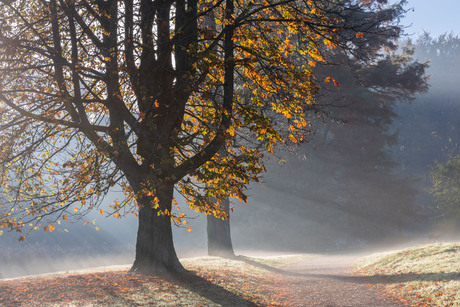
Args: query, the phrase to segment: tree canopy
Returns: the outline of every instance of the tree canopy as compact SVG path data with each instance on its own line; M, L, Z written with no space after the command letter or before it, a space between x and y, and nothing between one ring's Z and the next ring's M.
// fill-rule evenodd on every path
M308 127L305 115L317 107L314 97L318 90L311 67L325 61L320 46L333 48L339 44L356 55L368 45L362 34L367 31L392 37L398 36L399 28L393 25L394 16L402 13L401 3L388 7L385 1L240 1L178 0L68 1L64 0L4 1L0 9L0 132L0 177L3 197L0 227L20 231L24 228L40 228L52 232L57 221L84 214L89 210L99 209L101 214L106 213L100 206L106 193L114 187L121 187L126 197L111 204L110 214L116 217L131 211L140 217L134 270L153 272L160 270L182 270L173 248L170 221L183 222L180 214L172 215L173 191L181 192L189 206L205 213L221 214L218 203L211 202L210 198L219 200L230 196L245 199L244 190L249 181L256 180L263 168L261 161L262 147L271 152L275 142L301 142ZM352 17L350 11L379 11L380 22L376 27L373 19ZM258 141L235 146L235 137ZM239 76L237 86L250 96L235 94L235 76ZM218 158L218 150L226 148L226 156Z

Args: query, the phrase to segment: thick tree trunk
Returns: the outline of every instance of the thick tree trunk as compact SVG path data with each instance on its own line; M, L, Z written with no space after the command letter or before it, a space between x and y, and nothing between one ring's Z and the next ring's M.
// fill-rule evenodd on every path
M149 199L145 199L141 205L139 211L139 224L137 238L135 260L130 272L149 274L154 274L164 272L181 272L185 270L179 261L174 248L173 242L171 222L170 216L158 215L158 210L153 208ZM166 209L171 213L171 206L173 195L173 185L169 185L158 190L159 208Z
M230 226L229 198L221 203L228 215L228 219L224 220L216 218L212 215L207 215L207 231L208 251L208 255L212 256L229 257L233 257L234 253L231 239Z

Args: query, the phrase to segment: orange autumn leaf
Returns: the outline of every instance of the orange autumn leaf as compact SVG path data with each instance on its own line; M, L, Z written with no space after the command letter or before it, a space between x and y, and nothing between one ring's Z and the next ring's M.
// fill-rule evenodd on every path
M52 225L50 224L44 227L44 231L46 231L53 232L55 229L56 228Z

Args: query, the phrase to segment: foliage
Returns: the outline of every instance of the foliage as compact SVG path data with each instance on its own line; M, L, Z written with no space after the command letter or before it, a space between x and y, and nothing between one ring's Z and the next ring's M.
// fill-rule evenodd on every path
M52 232L58 222L81 217L94 208L117 218L131 212L140 217L133 272L183 271L172 244L171 220L178 224L185 223L183 213L173 214L173 207L179 207L173 196L176 189L185 199L188 206L200 212L226 218L218 202L230 196L245 200L244 190L250 181L256 181L264 168L261 159L265 150L272 153L274 144L303 141L308 130L306 114L318 108L314 99L319 88L312 67L326 61L322 51L341 46L357 58L369 45L366 34L396 38L401 30L393 24L395 17L403 13L402 3L390 5L385 1L299 1L193 0L47 1L2 0L0 10L0 181L4 197L1 203L0 227L20 231L40 228ZM122 189L125 198L112 202L110 211L101 206L105 195L115 188ZM245 95L239 95L236 87L242 88Z
M27 226L53 231L55 222L82 215L100 205L105 194L113 187L121 187L126 197L112 204L111 214L115 217L127 212L137 212L137 206L151 206L161 214L171 215L171 205L164 187L174 185L185 197L189 205L201 212L219 214L219 208L208 201L210 196L220 199L229 195L245 199L243 188L264 169L260 161L263 152L257 147L231 145L236 136L252 134L270 151L275 143L302 140L306 126L305 113L314 106L315 85L311 65L324 61L318 47L324 44L332 48L341 34L353 31L358 38L360 24L349 24L342 14L348 8L335 2L301 1L266 2L224 1L183 1L171 2L126 0L105 2L69 1L3 1L1 10L0 61L1 136L0 173L3 194L1 227L18 230ZM233 89L233 70L240 76L241 86L252 91L250 99L231 95L222 100L220 90ZM224 143L228 152L224 159L213 158ZM391 33L393 27L387 21L379 28L382 33ZM295 65L292 55L310 65ZM367 0L365 9L376 9ZM181 215L170 217L180 223ZM285 137L281 131L290 131Z
M452 157L444 163L438 162L431 168L430 176L433 186L430 191L435 197L437 204L435 208L438 212L440 214L444 216L455 216L460 217L460 155Z

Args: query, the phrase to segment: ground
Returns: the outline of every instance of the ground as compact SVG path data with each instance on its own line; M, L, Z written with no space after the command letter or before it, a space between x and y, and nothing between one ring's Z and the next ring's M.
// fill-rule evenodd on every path
M154 277L126 273L130 266L115 266L75 272L66 272L0 281L0 306L172 306L423 306L440 306L425 298L420 305L420 300L411 300L388 289L414 280L427 274L411 275L410 281L407 274L402 281L401 275L390 272L384 274L371 270L374 260L365 261L366 273L353 273L353 262L364 254L322 255L299 255L268 257L247 257L241 256L230 259L214 257L202 257L182 259L182 263L190 272L186 274L158 276ZM450 263L458 257L458 245L435 247L437 257ZM458 285L459 274L455 267L453 272L448 274L441 273L441 281L434 281L438 294L441 283ZM399 258L413 255L412 252L400 251L389 258L386 256L378 261L391 261L391 268L395 269L395 256L399 265L404 262ZM455 306L457 291L453 290L443 306ZM398 295L399 301L389 293ZM439 255L441 248L445 254ZM383 263L378 269L385 268ZM442 265L442 272L447 269ZM410 295L411 290L405 290ZM430 278L436 277L431 273Z
M360 256L355 254L351 255L340 255L317 257L310 260L294 264L283 268L283 273L289 298L285 303L290 306L363 306L400 306L404 305L386 292L381 285L385 281L352 274L352 265Z

